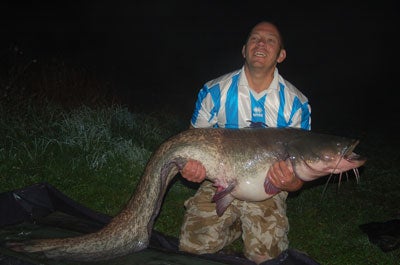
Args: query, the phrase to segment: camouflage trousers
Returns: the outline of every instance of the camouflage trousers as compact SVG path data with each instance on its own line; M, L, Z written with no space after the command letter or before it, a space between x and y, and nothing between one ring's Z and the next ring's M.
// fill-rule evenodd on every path
M215 204L211 201L216 189L210 181L205 181L200 187L196 194L185 202L186 211L180 235L180 250L197 254L213 253L217 252L237 239L241 236L244 244L244 255L249 259L254 261L267 260L277 257L281 252L287 249L289 244L287 236L289 229L289 225L286 213L286 204L287 192L282 192L267 200L260 202L248 202L235 199L221 217L217 217Z

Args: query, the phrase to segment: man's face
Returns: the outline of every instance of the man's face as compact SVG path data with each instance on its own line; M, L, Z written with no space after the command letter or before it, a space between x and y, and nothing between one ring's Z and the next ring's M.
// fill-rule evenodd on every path
M279 33L275 26L271 24L267 23L260 23L254 27L250 34L246 44L243 46L242 53L245 58L247 63L251 66L256 67L269 67L274 66L278 63L282 62L285 58L286 54L284 49L281 49L281 42Z

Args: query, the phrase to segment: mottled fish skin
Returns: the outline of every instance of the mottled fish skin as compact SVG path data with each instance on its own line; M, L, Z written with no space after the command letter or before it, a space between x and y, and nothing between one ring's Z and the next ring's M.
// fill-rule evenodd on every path
M333 172L338 173L340 164L342 172L356 168L364 164L365 160L353 155L353 150L357 142L351 139L329 135L323 135L300 129L259 128L255 129L235 129L209 128L207 129L189 129L167 140L155 151L147 164L143 175L132 197L124 209L106 226L97 232L80 236L61 239L42 239L20 242L8 242L8 246L16 251L29 252L42 252L49 258L80 261L87 261L106 260L121 256L147 248L154 221L159 212L168 185L175 176L184 166L189 159L199 160L206 168L207 178L212 181L219 191L214 197L219 215L223 214L225 209L233 198L251 201L258 201L267 199L274 195L265 192L265 177L270 165L276 161L290 158L297 177L309 181ZM347 161L345 165L334 161L339 155L341 160ZM336 164L335 168L327 167L328 162ZM353 161L345 159L352 154ZM314 163L319 168L313 168Z

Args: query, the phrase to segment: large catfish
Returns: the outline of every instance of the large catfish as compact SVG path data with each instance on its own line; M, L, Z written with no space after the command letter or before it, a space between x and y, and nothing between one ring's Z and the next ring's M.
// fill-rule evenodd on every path
M208 178L218 189L214 197L217 212L220 216L233 199L252 201L258 201L265 200L274 195L268 194L269 184L265 179L266 173L273 162L290 158L296 176L305 181L311 181L323 176L340 173L353 169L358 176L357 168L364 164L365 160L352 151L359 142L352 139L297 129L260 128L252 129L210 129L190 129L182 132L166 141L154 152L147 165L136 191L124 210L114 217L109 224L97 232L80 236L61 239L39 239L22 242L11 242L7 245L16 251L31 252L43 252L47 257L52 258L71 260L90 261L111 259L147 248L155 218L158 214L168 185L174 177L185 165L189 159L198 160L205 166Z

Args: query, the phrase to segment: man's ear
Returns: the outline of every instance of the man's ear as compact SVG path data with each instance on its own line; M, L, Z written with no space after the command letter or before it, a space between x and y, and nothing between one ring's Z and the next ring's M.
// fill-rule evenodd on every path
M246 45L243 45L242 50L242 54L243 58L246 58Z
M279 55L277 59L277 62L280 63L284 61L286 57L286 51L285 49L281 49Z

